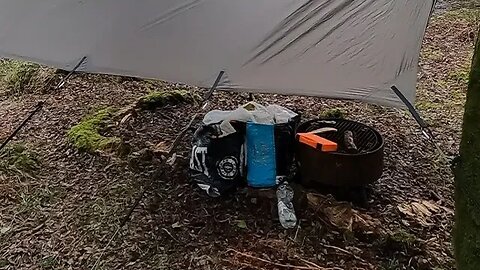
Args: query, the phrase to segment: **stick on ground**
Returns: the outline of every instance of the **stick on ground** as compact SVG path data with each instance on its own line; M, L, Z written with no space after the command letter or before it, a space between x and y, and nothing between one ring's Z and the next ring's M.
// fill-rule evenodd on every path
M264 259L251 255L243 253L233 249L229 249L226 251L231 251L235 253L244 257L256 260L268 264L283 268L291 269L308 270L343 270L342 268L338 268L336 267L332 268L328 268L313 266L301 266L286 264L282 264L274 262Z

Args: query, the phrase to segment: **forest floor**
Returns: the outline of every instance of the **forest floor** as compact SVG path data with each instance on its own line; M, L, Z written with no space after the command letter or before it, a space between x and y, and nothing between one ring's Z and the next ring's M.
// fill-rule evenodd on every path
M196 104L184 102L164 106L155 110L138 110L129 117L111 120L102 129L102 136L119 139L128 146L126 151L78 151L67 138L67 132L87 115L106 107L122 110L152 91L183 89L198 93L198 89L179 85L102 75L76 74L47 101L44 107L14 140L8 151L0 152L0 269L371 269L454 269L451 235L454 219L453 177L449 166L425 138L407 111L349 101L338 101L319 98L272 95L255 95L256 101L263 104L278 104L300 112L304 120L318 117L335 110L342 112L346 118L359 121L377 129L385 137L385 168L382 178L370 187L369 204L366 208L355 207L353 228L339 226L330 220L317 208L310 206L297 209L301 224L296 229L286 230L281 227L275 213L275 201L243 189L226 198L211 199L190 183L187 176L191 130L177 151L177 161L164 176L155 181L125 227L119 228L120 222L144 185L150 180L158 162L145 149L170 144L183 126L187 125ZM432 128L438 145L448 156L454 156L459 146L463 109L475 36L480 14L478 5L444 6L441 0L441 8L433 17L427 30L421 54L416 106ZM52 70L19 64L24 72L13 76L11 71L19 67L2 60L0 68L3 84L0 88L0 142L4 139L36 104L47 97L44 85L58 81L63 74L55 74ZM215 92L210 108L232 109L247 102L248 94ZM367 220L368 226L356 226L358 215ZM29 85L14 84L26 78Z

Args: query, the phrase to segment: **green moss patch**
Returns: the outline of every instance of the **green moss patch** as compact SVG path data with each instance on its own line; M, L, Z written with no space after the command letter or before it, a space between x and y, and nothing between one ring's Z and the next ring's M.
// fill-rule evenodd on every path
M37 64L33 63L11 60L0 60L0 83L5 93L17 95L32 90L39 90L43 91L46 87L48 87L54 76L54 71L51 69L45 68Z
M344 119L346 115L346 113L342 110L338 108L333 108L335 109L330 109L325 112L324 112L323 116L324 118L339 119Z
M399 230L391 234L389 239L392 241L410 246L415 244L417 241L416 237L412 234L403 230Z
M116 147L121 143L121 139L116 137L105 137L99 133L106 123L114 117L115 110L111 108L106 108L84 118L81 122L70 129L67 134L69 141L78 149L82 151L93 152L97 150L103 150Z
M448 74L449 78L453 80L457 83L466 84L464 85L468 84L469 77L470 73L470 68L465 67L461 67L463 68L453 70Z
M440 108L441 108L442 105L436 102L431 102L427 100L417 100L416 105L417 109L428 111L429 110L436 110Z
M385 252L389 253L397 251L413 251L417 249L419 242L417 238L413 234L401 229L387 234L382 238L377 241L377 245L381 247Z
M0 153L0 172L7 173L19 174L24 175L26 174L31 175L39 168L40 162L37 154L27 148L25 144L21 143L12 144L4 148Z
M459 8L461 9L456 9L448 11L439 16L434 17L434 20L439 19L444 19L452 21L456 21L460 20L469 23L478 23L478 22L480 18L480 10L475 8L469 9L471 8Z
M173 90L169 91L154 91L139 99L137 106L143 109L148 109L150 110L168 105L176 105L182 103L191 103L195 101L195 97L189 91L185 90Z
M424 45L424 46L421 52L421 57L425 59L430 60L437 62L442 62L445 57L444 53L439 49L432 46Z

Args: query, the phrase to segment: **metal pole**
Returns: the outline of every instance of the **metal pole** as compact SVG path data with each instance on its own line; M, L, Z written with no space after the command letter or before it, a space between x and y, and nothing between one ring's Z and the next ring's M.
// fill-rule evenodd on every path
M407 107L410 112L422 129L428 128L428 126L424 120L421 117L414 107L403 94L396 86L392 86L391 88L394 92L401 100Z
M403 94L396 86L392 86L391 88L395 93L407 107L410 112L416 121L420 126L423 134L433 145L443 158L444 158L448 163L449 159L438 145L436 144L435 139L433 133L426 122L422 119L420 115L413 105L408 100Z
M120 223L120 226L123 227L128 221L131 215L142 199L147 189L152 185L154 180L163 176L164 172L163 168L167 161L173 154L180 142L184 137L189 129L193 124L199 115L201 110L205 109L208 104L208 102L219 83L225 72L221 71L218 75L216 80L210 89L206 94L203 99L201 104L199 104L199 111L195 113L192 117L190 121L182 130L177 136L170 148L166 156L159 165L159 169L155 172L153 177L147 183L140 193L136 199L134 203Z
M121 228L128 222L133 212L137 207L142 200L145 194L146 190L150 189L156 179L162 178L165 173L163 169L167 161L173 154L180 142L185 136L190 127L191 127L203 109L205 109L213 93L217 88L225 72L221 70L214 83L210 89L205 95L202 101L198 106L198 110L192 117L190 121L182 130L177 136L170 148L165 158L161 162L158 169L154 173L152 177L147 182L144 186L132 205L129 209L124 217L121 221L119 226L107 244L102 251L102 252L92 268L90 269L94 270L100 262L105 252L108 248L113 240L116 236Z
M1 145L0 148L0 152L17 134L31 119L34 115L42 109L44 104L45 104L45 101L39 101L36 105L32 111L22 122L7 138ZM53 90L57 90L62 87L65 83L72 75L81 65L86 59L85 55L76 66L55 86ZM47 95L47 99L50 97L51 93Z

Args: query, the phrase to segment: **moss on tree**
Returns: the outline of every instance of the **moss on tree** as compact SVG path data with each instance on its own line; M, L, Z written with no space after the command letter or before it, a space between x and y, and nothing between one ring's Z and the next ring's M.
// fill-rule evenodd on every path
M462 138L460 148L460 158L455 171L455 218L454 241L456 261L459 270L476 270L480 269L480 39L477 38L470 76L464 115Z
M107 108L99 111L92 115L86 117L78 124L74 126L69 130L67 135L70 142L78 149L82 151L93 152L97 150L103 150L108 148L112 148L117 146L121 143L121 139L116 137L105 137L99 133L104 125L113 118L114 114L114 110L111 108Z

